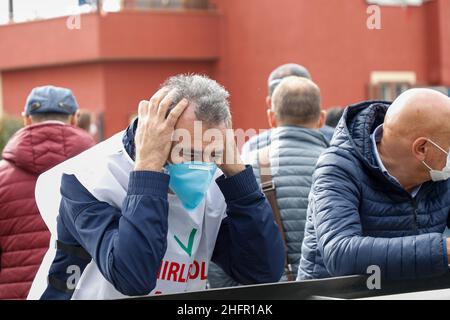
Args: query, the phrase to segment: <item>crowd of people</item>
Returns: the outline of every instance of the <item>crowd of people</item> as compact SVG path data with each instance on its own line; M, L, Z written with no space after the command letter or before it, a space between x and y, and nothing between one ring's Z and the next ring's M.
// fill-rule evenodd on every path
M87 131L90 120L85 117L77 123L79 107L70 89L47 86L33 89L26 102L23 114L25 126L11 138L3 151L0 167L0 299L116 299L128 297L167 294L243 285L316 279L368 273L368 267L377 266L383 278L391 280L428 278L441 275L448 270L450 247L445 231L450 221L450 97L429 89L409 89L392 102L368 101L326 111L321 101L321 91L306 68L296 64L285 64L275 69L269 76L265 111L270 129L253 137L239 150L235 140L227 90L211 78L199 75L179 75L168 79L152 97L139 103L137 118L123 131L96 145Z

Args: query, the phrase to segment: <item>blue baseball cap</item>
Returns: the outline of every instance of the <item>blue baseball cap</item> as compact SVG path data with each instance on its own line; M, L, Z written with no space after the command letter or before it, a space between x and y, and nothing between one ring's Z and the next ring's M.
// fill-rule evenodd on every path
M71 115L77 111L79 107L71 90L64 88L57 87L48 85L48 86L37 87L32 90L27 99L24 112L27 116L39 114L52 113L57 113Z

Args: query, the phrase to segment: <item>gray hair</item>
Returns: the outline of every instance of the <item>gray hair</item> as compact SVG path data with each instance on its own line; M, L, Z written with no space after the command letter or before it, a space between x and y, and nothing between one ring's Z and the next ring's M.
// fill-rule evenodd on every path
M293 76L284 78L273 94L273 110L279 119L283 121L293 121L297 123L306 124L319 119L321 112L321 99L319 87L309 79Z
M179 103L184 98L194 105L195 110L195 114L198 120L212 124L227 123L231 122L231 113L228 99L229 95L228 91L222 86L215 81L203 75L189 74L182 75L178 75L170 78L161 86L168 89L176 91L172 107Z

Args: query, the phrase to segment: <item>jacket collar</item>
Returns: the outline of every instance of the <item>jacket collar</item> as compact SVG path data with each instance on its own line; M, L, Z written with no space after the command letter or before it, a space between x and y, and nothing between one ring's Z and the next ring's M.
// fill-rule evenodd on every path
M336 130L337 130L333 141L332 146L342 148L353 154L377 177L381 180L389 183L384 185L384 189L402 190L405 195L412 196L405 190L404 190L398 182L386 176L382 171L376 160L376 156L373 149L371 136L377 127L384 123L384 118L391 103L382 101L369 101L350 106L346 109ZM427 182L421 188L418 195L423 193L430 187L437 183Z
M324 148L328 148L329 146L328 140L326 138L318 129L311 129L298 126L288 125L290 126L282 126L271 130L271 140L282 139L287 139L300 140L303 142L309 143L317 145L322 145Z
M341 147L346 149L355 155L364 163L372 169L377 169L381 172L378 167L372 147L371 136L375 129L384 122L385 115L390 105L390 103L382 101L369 101L350 106L346 109L338 126L336 132L332 145L332 146Z
M125 149L128 154L133 161L135 160L135 143L134 143L136 128L137 130L138 118L136 118L128 127L125 131L122 141Z

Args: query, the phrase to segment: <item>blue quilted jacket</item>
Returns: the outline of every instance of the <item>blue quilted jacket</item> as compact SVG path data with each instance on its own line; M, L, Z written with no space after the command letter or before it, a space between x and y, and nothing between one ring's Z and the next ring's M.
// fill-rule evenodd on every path
M444 233L450 208L450 182L428 182L423 184L418 194L414 198L393 179L385 175L378 166L372 149L370 136L378 125L382 124L389 104L383 102L373 101L350 106L345 112L337 129L330 147L319 159L313 178L313 184L310 195L302 254L297 280L304 280L358 274L366 274L369 266L379 266L383 277L394 280L424 278L443 274L448 268Z

